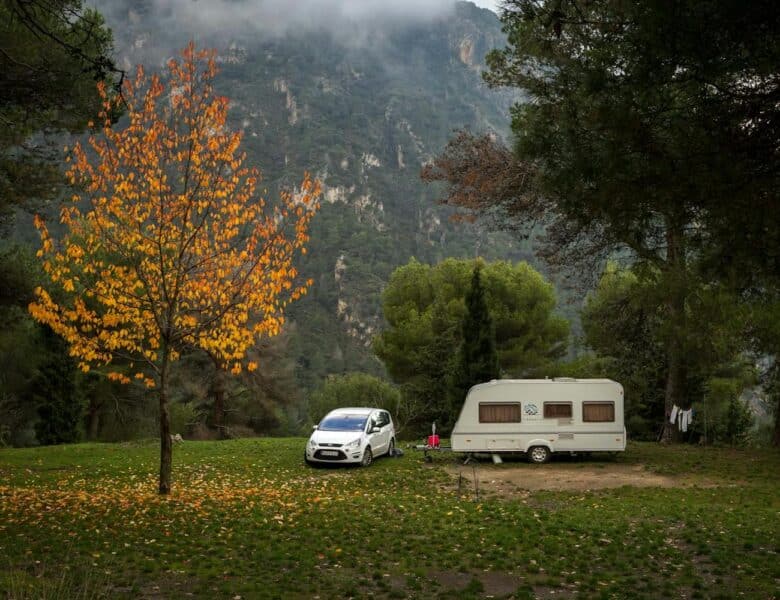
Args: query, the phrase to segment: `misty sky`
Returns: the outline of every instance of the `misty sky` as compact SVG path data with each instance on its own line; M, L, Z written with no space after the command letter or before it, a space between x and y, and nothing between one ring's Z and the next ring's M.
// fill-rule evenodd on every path
M280 35L303 30L329 30L345 42L360 45L373 41L363 37L370 36L371 25L387 24L420 23L448 18L457 0L157 0L148 0L143 4L151 17L158 26L165 30L185 32L189 35L207 35L229 32L234 35L245 33L268 35ZM121 27L127 22L130 3L126 0L87 0L86 4L95 6L104 15L111 26ZM473 0L477 5L497 12L500 0Z
M498 13L499 10L498 5L500 0L473 0L475 4L482 7L490 9L494 12Z

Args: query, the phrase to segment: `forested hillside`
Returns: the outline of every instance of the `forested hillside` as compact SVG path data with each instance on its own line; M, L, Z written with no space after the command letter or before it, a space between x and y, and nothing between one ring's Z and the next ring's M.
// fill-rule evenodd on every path
M230 98L229 126L243 131L242 150L247 152L247 163L262 169L261 192L272 203L282 188L293 191L307 170L323 183L322 206L312 223L309 251L300 264L301 278L314 280L307 296L288 307L284 333L261 344L250 356L262 366L256 373L223 379L208 359L193 352L176 365L174 393L174 430L189 430L193 423L209 422L216 396L227 400L229 412L256 431L294 432L307 417L306 399L328 376L357 371L382 375L385 369L372 350L372 342L383 326L380 297L392 272L412 259L431 264L448 257L533 260L529 244L475 223L451 223L449 209L436 203L443 190L420 179L420 170L440 151L458 127L508 137L510 105L520 97L517 91L490 90L482 78L485 53L505 43L497 15L465 1L420 14L386 8L387 15L350 15L308 16L294 13L271 20L263 10L274 3L201 3L188 1L116 0L97 2L96 7L114 34L113 62L130 77L138 64L157 72L191 40L200 48L215 48L219 70L214 91ZM29 402L39 371L56 367L72 374L76 368L63 356L65 346L22 356L13 350L29 344L41 348L36 336L57 341L34 326L25 314L33 289L43 280L33 256L40 244L30 219L34 211L43 211L55 236L58 232L59 200L28 204L15 220L6 239L4 279L20 289L9 296L8 327L2 339L8 372L2 411L11 415L5 441L16 444L34 443L39 401ZM117 439L156 431L152 394L142 387L120 386L93 373L68 376L76 422L84 412L85 434L90 438ZM51 149L52 165L58 161L58 145L73 143L61 135Z
M243 148L263 172L269 198L279 186L292 186L307 169L324 183L323 207L312 226L311 249L302 273L316 281L308 296L289 310L294 332L290 348L295 355L297 380L307 390L318 385L326 374L357 370L379 371L382 367L368 347L381 322L379 296L393 269L414 257L426 263L447 257L483 255L489 258L531 258L504 237L480 232L473 227L449 224L447 213L435 204L436 191L419 180L420 167L444 146L453 129L463 127L507 133L509 104L516 96L488 89L481 79L485 53L504 42L496 14L467 3L456 4L453 11L438 19L362 24L359 40L345 26L270 33L263 23L237 23L235 28L216 31L199 21L193 25L184 7L143 1L97 3L115 32L118 62L127 69L140 62L156 66L194 36L199 45L217 48L221 70L216 83L217 91L230 97L232 125L245 131Z

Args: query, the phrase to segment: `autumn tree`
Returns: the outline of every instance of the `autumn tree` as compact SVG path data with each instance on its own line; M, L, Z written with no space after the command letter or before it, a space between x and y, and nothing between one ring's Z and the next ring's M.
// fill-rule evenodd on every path
M128 372L109 369L119 358L130 363L132 376L158 392L161 447L159 490L162 495L170 492L172 456L169 419L169 368L184 349L201 349L234 373L257 368L256 363L243 364L247 352L260 337L277 335L283 324L285 306L305 293L310 282L298 282L293 258L306 250L308 225L316 209L320 185L306 176L298 190L283 193L274 207L255 194L260 175L257 169L245 166L245 155L239 151L242 135L226 128L229 99L215 94L212 84L216 69L213 51L197 51L192 43L175 59L168 61L166 81L158 75L147 76L139 66L133 80L124 83L123 94L127 109L127 124L112 130L111 117L118 101L99 83L103 105L99 115L101 134L89 137L89 149L78 143L69 156L68 178L78 191L61 211L61 220L67 231L59 242L52 237L42 219L35 219L42 239L41 257L52 284L38 288L30 312L65 338L84 372L94 365L108 366L111 378L130 383Z

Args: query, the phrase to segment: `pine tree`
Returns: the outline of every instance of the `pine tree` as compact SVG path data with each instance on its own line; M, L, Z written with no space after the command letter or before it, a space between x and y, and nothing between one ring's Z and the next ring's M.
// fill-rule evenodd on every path
M455 370L453 374L450 392L451 417L453 421L468 391L473 385L499 378L500 374L498 356L496 349L494 326L489 312L481 279L481 267L478 263L474 269L470 288L465 298L467 311L462 324L462 341Z

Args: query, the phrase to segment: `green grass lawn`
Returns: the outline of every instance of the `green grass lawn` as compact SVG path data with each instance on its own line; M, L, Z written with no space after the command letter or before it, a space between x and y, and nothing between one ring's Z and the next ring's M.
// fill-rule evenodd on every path
M455 479L444 470L455 458L442 454L428 465L413 451L398 459L381 459L369 468L311 469L302 462L304 439L256 439L219 442L186 442L174 447L174 493L165 499L155 495L158 447L155 443L89 444L31 449L0 449L0 593L12 598L179 597L234 598L410 598L492 597L599 598L780 598L780 455L775 453L632 444L624 455L571 464L592 466L626 463L704 484L687 487L616 488L611 490L501 494L475 500L471 489L459 498ZM561 467L555 462L540 467L516 462L499 468L536 470Z

